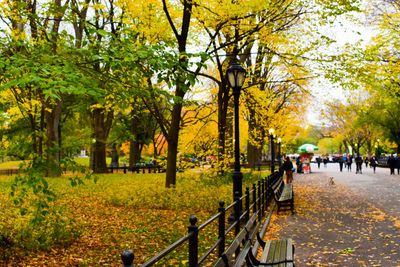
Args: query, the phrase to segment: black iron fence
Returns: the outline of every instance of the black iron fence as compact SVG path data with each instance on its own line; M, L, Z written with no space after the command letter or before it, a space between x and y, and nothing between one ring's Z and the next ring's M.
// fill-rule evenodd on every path
M247 187L244 195L240 197L237 191L233 203L226 207L224 201L219 202L218 213L213 216L201 225L197 225L197 220L196 216L191 216L189 220L190 224L188 227L188 234L182 237L143 264L142 267L150 266L158 262L170 253L185 244L188 244L188 265L192 267L200 265L213 256L215 260L222 256L226 248L230 245L228 241L227 236L234 234L235 237L242 230L242 226L246 224L251 217L257 216L257 228L264 224L261 234L266 231L266 222L262 223L265 217L268 207L270 207L269 214L266 219L269 221L274 205L271 206L273 198L273 192L271 187L276 181L282 177L282 173L276 172L265 179L258 181L258 183L253 185L251 190ZM199 255L199 232L203 230L214 222L218 223L218 238L215 243L211 244L207 250L203 255ZM134 259L134 253L128 250L123 252L121 256L124 266L132 266ZM239 255L239 251L237 251L236 256ZM225 216L230 213L229 217ZM235 240L229 242L235 242Z
M132 167L129 167L125 165L117 167L111 167L113 166L108 167L109 172L112 173L125 173L125 174L129 172L136 173L158 173L165 172L166 170L165 166L159 165L155 165L147 164L145 165L140 165ZM0 169L0 175L6 175L11 176L19 173L19 168L13 168L11 169ZM271 161L264 161L262 162L257 164L254 168L258 168L260 170L261 167L270 167L271 165ZM250 166L246 163L240 165L244 168L253 168ZM62 171L66 172L66 168ZM278 164L277 160L275 164Z
M11 176L19 173L19 169L17 168L13 168L15 169L6 169L0 170L0 175L6 175Z

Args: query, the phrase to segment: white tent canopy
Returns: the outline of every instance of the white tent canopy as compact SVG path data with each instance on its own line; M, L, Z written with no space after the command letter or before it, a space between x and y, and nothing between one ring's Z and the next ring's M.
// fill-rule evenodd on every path
M298 148L298 151L301 152L312 152L317 151L319 150L317 146L310 144L304 144Z

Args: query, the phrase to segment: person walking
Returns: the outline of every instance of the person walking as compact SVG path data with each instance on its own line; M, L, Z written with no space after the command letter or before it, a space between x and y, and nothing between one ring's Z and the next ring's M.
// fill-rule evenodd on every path
M290 157L286 157L286 158L282 166L282 168L285 172L286 174L286 184L291 183L292 183L293 179L293 165L290 159Z
M300 157L297 157L296 159L297 173L301 173L303 172L302 167L302 163Z
M316 159L318 165L318 169L320 169L320 165L322 161L321 157L319 155Z
M397 154L396 162L397 174L400 174L400 154Z
M338 162L339 162L340 173L341 171L342 173L343 167L343 165L344 161L343 156L339 156Z
M394 170L396 166L396 160L393 155L391 155L388 160L387 163L390 169L390 174L392 175L396 174L394 172Z
M373 169L374 173L376 172L377 160L376 156L374 155L373 155L370 160L370 165Z
M347 167L348 171L352 172L351 171L351 167L352 163L353 159L352 161L352 156L349 155L347 161Z
M358 153L356 159L355 157L356 167L356 174L358 173L362 174L362 158Z
M323 159L324 168L327 168L328 159L325 157Z

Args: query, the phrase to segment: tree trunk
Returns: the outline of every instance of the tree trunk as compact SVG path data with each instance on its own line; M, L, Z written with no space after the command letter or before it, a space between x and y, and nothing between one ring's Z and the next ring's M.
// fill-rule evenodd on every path
M136 163L140 162L141 152L140 148L140 144L136 141L137 139L137 120L133 115L134 112L132 111L132 117L130 121L130 125L131 133L133 137L130 141L129 161L129 168L134 168L132 167L136 166Z
M92 159L91 160L93 169L95 173L107 173L108 171L106 160L106 143L112 123L113 119L113 110L108 111L103 108L96 108L92 113L92 125L94 133L93 132L94 140L93 151L91 155Z
M254 118L255 114L254 110L251 107L249 110L249 124L248 133L249 139L247 145L247 156L248 166L253 169L255 169L257 162L257 160L258 150L256 146L252 144L251 140L254 140L253 133L256 126L256 123Z
M40 126L40 132L43 133L44 132L45 124L45 110L43 105L41 108ZM39 155L43 155L43 135L41 134L39 137L39 146L38 151Z
M258 159L259 149L255 146L249 141L248 140L247 147L247 157L248 167L254 169L255 169L256 166L258 162Z
M225 158L228 157L231 159L234 158L234 152L235 154L234 147L234 141L233 143L234 135L234 124L234 103L233 98L230 98L228 103L228 107L226 115L226 129L225 140L226 144L225 149ZM239 150L239 156L240 154L240 148Z
M61 100L56 102L56 104L45 110L46 130L47 130L46 157L47 164L46 169L46 177L56 177L61 175L61 171L59 166L60 156L60 149L58 145L59 143L59 125L63 103L63 101Z
M171 187L176 185L176 167L178 147L179 134L179 130L181 117L182 104L178 103L174 106L172 113L171 121L171 125L169 130L167 139L168 145L167 162L166 185L167 188Z
M141 152L140 148L140 144L134 140L130 140L130 144L129 161L129 168L135 167L137 162L138 163L140 162Z
M37 129L34 115L32 114L28 114L30 124L32 133L32 146L33 152L35 156L35 158L38 152L38 146Z
M224 83L221 83L218 94L218 153L217 157L218 165L220 169L221 172L223 172L223 168L222 163L225 156L226 150L226 137L228 128L227 125L227 113L229 101L229 90L228 86Z
M129 169L137 165L135 164L140 162L141 153L140 146L140 144L139 143L133 140L130 140L130 144L129 161Z
M138 123L138 119L135 113L136 113L134 105L132 105L131 118L130 123L131 129L131 133L133 137L129 142L129 168L133 168L140 160L141 152L140 145L137 141L137 134L138 130L137 129Z

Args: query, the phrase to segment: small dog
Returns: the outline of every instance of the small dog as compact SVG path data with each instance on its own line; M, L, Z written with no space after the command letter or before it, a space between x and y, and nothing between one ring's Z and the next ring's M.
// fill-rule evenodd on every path
M334 178L335 177L329 177L329 180L328 184L331 185L335 185Z

